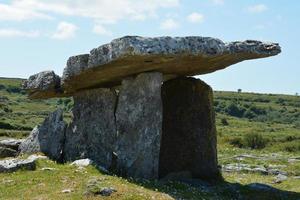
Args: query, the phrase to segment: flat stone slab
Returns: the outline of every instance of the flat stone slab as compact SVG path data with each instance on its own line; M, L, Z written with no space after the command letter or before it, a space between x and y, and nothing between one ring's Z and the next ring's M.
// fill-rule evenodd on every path
M10 148L16 150L18 150L19 145L24 141L24 139L20 139L8 138L10 139L1 140L0 143L0 147Z
M28 159L14 159L0 160L0 173L13 172L19 170L19 169L34 170L36 169L36 159L30 158L26 158Z
M24 88L28 90L30 98L45 98L65 96L70 96L77 91L85 89L101 87L110 87L120 85L123 78L145 72L154 71L163 73L165 80L179 76L191 76L209 73L226 68L231 65L245 60L268 57L279 54L282 51L278 43L270 43L253 40L240 41L227 43L215 38L195 36L193 37L164 37L148 38L136 36L126 36L112 41L112 42L91 50L89 54L73 56L68 59L67 64L62 77L62 83L60 87L53 87L53 81L44 82L51 84L51 88L41 84L43 87L35 87L38 85L37 80L44 80L38 75L34 76L39 78L30 77L26 83ZM30 83L35 81L35 85ZM49 77L57 77L53 75Z

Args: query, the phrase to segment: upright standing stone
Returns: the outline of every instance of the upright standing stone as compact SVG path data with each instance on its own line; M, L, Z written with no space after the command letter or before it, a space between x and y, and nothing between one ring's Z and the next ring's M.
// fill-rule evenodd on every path
M139 178L146 178L150 179L158 177L158 170L160 145L162 126L162 104L161 95L162 73L146 73L138 75L136 78L122 80L122 86L121 86L116 114L116 118L118 133L118 140L116 148L117 158L117 169L119 173L124 176Z
M193 78L183 77L164 82L162 88L163 110L163 131L161 144L160 159L159 175L161 178L171 173L186 174L181 172L188 172L192 177L197 178L211 179L218 176L216 142L216 135L215 118L213 108L213 99L212 88L200 80Z
M20 144L19 149L21 153L29 153L27 154L33 153L42 152L50 158L58 161L62 161L62 152L64 143L66 124L63 120L63 110L59 109L49 115L40 126L36 126L32 131L29 137L24 141Z
M114 146L116 139L116 128L114 114L116 103L116 94L114 90L101 88L99 89L95 89L83 91L78 93L74 96L73 121L68 127L66 133L66 140L64 150L64 157L65 161L72 161L84 158L90 158L97 164L108 169L110 167L111 163L112 154L114 150Z

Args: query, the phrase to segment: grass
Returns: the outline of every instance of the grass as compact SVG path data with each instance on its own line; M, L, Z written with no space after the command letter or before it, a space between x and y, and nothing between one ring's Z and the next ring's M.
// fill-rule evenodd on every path
M133 200L146 199L221 199L234 199L241 195L245 199L249 199L253 198L260 199L279 199L284 196L287 199L300 199L300 194L292 191L300 191L300 179L291 179L281 184L276 185L272 184L272 177L255 174L224 173L225 182L221 182L216 185L200 186L191 186L183 183L175 182L141 181L120 178L115 176L107 175L100 172L92 166L90 166L83 170L78 170L78 168L67 164L61 165L49 160L39 160L36 171L20 171L8 174L0 174L0 189L1 199L69 199L101 199L105 197L91 195L86 196L87 184L90 180L99 180L100 187L113 187L118 191L104 199L129 199ZM262 183L271 185L275 188L274 191L260 192L256 192L248 185L252 183ZM42 171L46 167L55 169L51 171ZM72 193L62 193L66 189L70 189Z
M191 186L186 184L175 182L141 181L126 179L103 174L91 166L82 171L78 171L76 167L67 164L63 165L47 160L38 160L38 168L34 171L20 171L9 174L0 174L0 199L101 199L101 197L85 196L86 185L90 179L101 179L100 186L113 187L118 191L111 196L104 199L217 199L300 199L300 179L292 178L300 175L300 160L291 162L291 159L300 157L300 97L289 95L258 94L250 93L222 92L218 91L215 95L216 120L218 138L218 150L219 164L222 165L238 163L251 165L252 167L261 166L268 168L275 166L288 174L288 180L278 184L273 183L275 175L263 175L259 173L251 173L241 172L231 173L223 172L224 181L214 186ZM39 100L30 101L22 91L12 92L6 88L20 87L22 79L8 79L0 78L0 125L10 124L12 128L0 128L0 139L9 137L22 138L26 137L34 126L40 124L47 115L59 107L65 110L65 120L70 122L71 114L72 100L67 98L61 99ZM237 104L246 109L257 112L253 118L247 118L248 115L238 117L230 115L227 109L232 102ZM260 149L252 148L242 143L247 135L258 135L266 142ZM255 191L248 185L252 183L260 183L270 185L274 188L274 191L261 192ZM237 161L236 156L245 154L269 159L245 158ZM42 167L54 167L55 171L42 171ZM71 189L72 193L61 193L65 189ZM243 145L237 145L240 141ZM262 110L262 114L257 114Z

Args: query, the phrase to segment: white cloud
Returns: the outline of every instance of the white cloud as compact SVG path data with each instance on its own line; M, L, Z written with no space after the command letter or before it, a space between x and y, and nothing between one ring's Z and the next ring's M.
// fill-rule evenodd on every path
M49 19L53 18L45 14L38 12L35 11L31 9L25 9L21 7L17 6L8 5L4 4L0 4L0 20L11 21L21 21L31 19L38 19L36 18L43 19Z
M204 15L201 14L196 12L195 12L191 13L191 14L187 16L187 20L192 23L202 23L204 20Z
M112 35L112 32L104 27L104 26L100 24L96 24L93 28L93 32L99 35L105 35L109 36Z
M171 30L175 29L179 27L179 24L173 19L170 18L165 20L160 24L160 28L164 30Z
M0 29L0 37L27 37L31 38L38 37L40 35L39 31L25 31L14 29Z
M268 8L266 5L262 4L258 4L256 5L250 6L248 7L248 11L252 13L261 13L269 9Z
M56 13L61 15L85 17L94 19L95 20L100 20L104 23L108 23L115 22L122 19L142 20L156 15L156 11L160 8L179 7L179 0L112 0L42 0L12 0L12 2L5 4L0 2L0 16L0 20L17 20L15 19L22 20L37 18L48 17L48 15ZM5 10L5 14L1 14L4 12Z
M76 25L66 22L60 22L57 27L57 29L55 33L52 36L53 39L64 40L69 39L75 37L75 32L77 31L78 27Z
M224 0L210 0L214 3L212 4L219 5L224 5L225 1L224 3Z

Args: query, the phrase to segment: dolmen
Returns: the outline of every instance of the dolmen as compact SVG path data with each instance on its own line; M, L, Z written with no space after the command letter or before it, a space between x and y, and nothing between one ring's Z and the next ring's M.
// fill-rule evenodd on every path
M225 43L218 39L207 37L159 37L153 38L133 36L126 36L94 49L88 54L73 56L69 58L61 78L52 71L45 71L31 76L24 82L23 86L28 92L30 99L44 99L58 97L74 97L73 120L67 125L63 120L63 114L61 110L57 110L45 119L44 123L36 127L30 136L21 146L21 152L29 152L42 151L52 159L63 162L69 162L79 159L89 158L97 165L105 168L122 176L137 178L154 179L172 176L180 176L212 180L220 176L217 159L215 114L213 108L213 91L208 84L192 76L210 73L223 69L233 64L246 60L269 57L280 53L282 48L276 43L268 43L252 40L237 42Z

